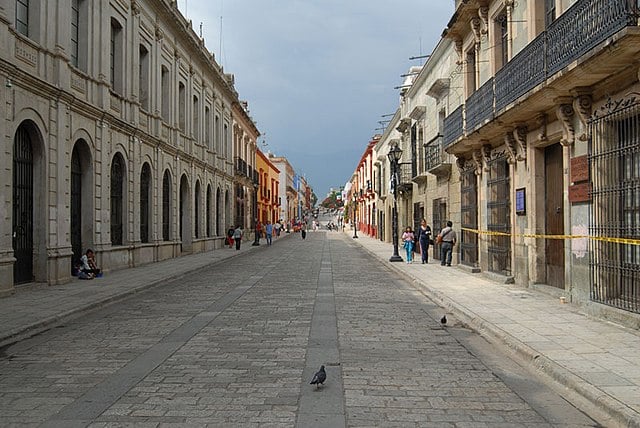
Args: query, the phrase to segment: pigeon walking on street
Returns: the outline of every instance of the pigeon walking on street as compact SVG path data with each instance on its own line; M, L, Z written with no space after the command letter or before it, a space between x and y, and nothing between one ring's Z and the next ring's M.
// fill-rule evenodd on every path
M319 370L319 371L315 373L312 380L309 384L315 384L317 389L320 385L323 385L326 379L325 365L322 365Z
M440 321L443 326L446 325L447 321L446 315L443 315L443 316Z

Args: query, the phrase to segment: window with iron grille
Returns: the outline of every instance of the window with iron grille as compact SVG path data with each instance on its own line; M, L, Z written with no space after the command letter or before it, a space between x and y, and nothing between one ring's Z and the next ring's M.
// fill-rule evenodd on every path
M590 136L589 157L592 191L592 200L590 220L590 236L591 300L640 314L640 246L632 244L640 239L640 105L632 99L627 102L623 101L609 104L614 108L600 116L594 117L590 123ZM615 239L631 241L615 241Z
M111 178L110 182L111 186L110 193L110 202L111 210L110 214L111 226L111 241L112 245L123 245L123 221L124 209L123 205L124 187L124 161L121 155L118 152L113 159L111 169Z
M498 232L506 235L490 235L488 238L488 267L489 271L505 275L511 275L511 255L510 224L510 189L509 166L505 156L501 155L494 158L489 162L489 173L487 181L488 192L487 199L488 230L492 232Z
M170 236L171 196L171 176L168 169L164 172L163 183L162 218L163 241L170 241Z
M461 261L464 265L475 267L478 261L478 237L477 233L470 231L478 229L478 218L477 201L478 197L477 186L477 178L474 166L469 166L464 169L461 174L461 227L465 229L470 229L472 230L462 230L460 234L461 238L460 242L461 248Z
M148 243L150 234L150 211L151 171L148 163L145 163L142 168L140 190L140 238L142 243Z

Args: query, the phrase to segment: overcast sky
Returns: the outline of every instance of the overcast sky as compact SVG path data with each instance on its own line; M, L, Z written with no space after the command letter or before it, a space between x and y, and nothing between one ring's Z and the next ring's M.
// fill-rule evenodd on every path
M454 10L454 0L178 0L179 7L192 22L197 33L201 22L206 45L226 71L235 75L235 85L241 100L248 100L250 113L267 144L260 149L287 157L297 172L305 176L321 201L330 189L343 185L351 176L367 144L380 126L381 115L394 113L398 107L400 78L412 65L421 65L420 60L408 60L413 56L431 53Z

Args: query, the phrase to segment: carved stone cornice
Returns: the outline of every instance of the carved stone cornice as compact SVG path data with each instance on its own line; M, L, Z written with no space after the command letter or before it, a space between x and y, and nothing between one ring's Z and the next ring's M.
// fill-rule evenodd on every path
M140 13L140 8L136 1L137 0L131 0L131 9L133 16L138 16Z
M485 172L489 172L489 165L491 158L491 154L492 148L490 144L484 144L481 148L481 152L482 158L484 162L484 170Z
M542 113L535 117L535 122L539 130L538 136L538 140L542 142L547 141L547 117L545 113Z
M465 169L465 165L466 161L464 157L460 156L456 156L456 165L458 169L460 174L462 174L463 173Z
M455 50L457 54L458 58L457 65L461 65L464 61L463 56L463 40L460 38L456 38L454 42L455 44ZM640 70L639 72L639 77L640 75Z
M573 106L573 98L563 98L557 100L556 115L561 122L564 130L564 134L562 140L559 142L564 146L570 146L574 144L575 140L575 130L573 122L575 114Z
M481 42L482 26L482 20L478 17L472 17L470 20L470 25L473 35L474 35L475 43L478 44Z
M481 34L485 35L488 34L489 22L488 13L489 15L489 7L487 6L481 6L478 10L478 15L481 20L483 25L482 27Z
M482 173L483 166L482 159L482 154L480 149L473 151L472 154L473 161L475 165L475 174L479 177Z
M586 88L576 88L573 92L575 96L573 105L575 110L578 114L582 127L582 132L578 139L585 142L587 138L587 131L588 121L593 112L593 101L590 89Z
M517 125L513 132L514 137L518 147L518 154L516 158L518 161L522 161L526 160L527 138L528 129L526 125Z
M517 159L517 152L516 143L513 131L506 131L504 140L506 148L508 153L507 160L508 164L515 164Z
M156 41L162 41L162 40L164 37L164 33L160 26L156 24L155 29L155 35Z

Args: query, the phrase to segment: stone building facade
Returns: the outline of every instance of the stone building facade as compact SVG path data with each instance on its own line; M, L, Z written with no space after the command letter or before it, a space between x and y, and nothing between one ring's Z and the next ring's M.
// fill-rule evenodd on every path
M113 0L109 1L75 0L29 2L13 0L0 3L0 96L2 145L0 199L2 206L0 228L0 294L12 293L16 284L34 282L53 284L69 282L73 266L87 247L96 250L99 265L107 271L144 264L221 246L224 229L232 220L234 171L232 142L234 121L250 121L244 109L233 109L238 102L232 76L226 75L172 1ZM250 126L249 141L258 137L254 126Z
M603 315L638 325L640 310L640 150L639 57L638 4L625 0L556 0L521 2L471 0L456 2L456 11L444 34L453 43L464 72L464 103L444 119L444 149L455 156L467 180L467 207L474 206L478 224L462 234L462 245L476 239L475 255L479 269L502 279L556 294Z
M581 305L592 313L637 327L640 323L640 167L640 49L638 28L640 11L636 3L625 0L550 0L525 2L477 0L460 0L443 36L424 65L409 72L401 90L400 104L374 149L376 173L374 187L379 207L379 239L391 241L392 206L398 204L398 227L415 226L424 216L436 234L444 221L452 220L460 238L454 254L460 265L502 281L533 287ZM394 145L402 150L396 195L390 194L391 170L387 154Z
M258 200L258 220L264 224L268 221L274 224L279 220L279 212L281 200L279 190L280 171L262 151L258 149L256 159L259 179Z

